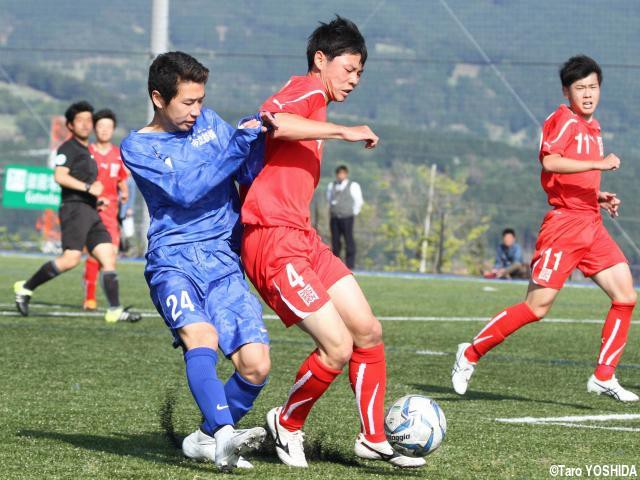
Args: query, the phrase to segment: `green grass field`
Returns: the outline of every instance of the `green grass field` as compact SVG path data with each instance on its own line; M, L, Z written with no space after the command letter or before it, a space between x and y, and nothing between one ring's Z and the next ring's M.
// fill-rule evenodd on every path
M278 479L434 478L451 479L551 478L548 469L555 464L582 468L594 464L625 464L640 469L640 420L585 421L560 425L498 423L495 418L575 416L640 413L640 405L625 405L586 393L586 381L591 373L599 344L601 323L539 323L524 329L481 361L466 397L457 397L450 385L450 372L457 343L470 339L484 322L468 318L463 321L383 321L388 361L387 403L407 393L420 393L436 399L446 414L449 429L443 446L427 459L427 466L417 471L401 471L381 463L356 460L352 450L358 427L355 403L345 374L315 406L306 427L306 448L311 465L308 471L292 471L280 463L268 443L253 459L256 469L232 473L243 478ZM29 319L15 316L11 284L33 272L45 259L0 256L0 360L0 479L97 479L205 479L218 475L214 466L185 460L164 433L170 424L180 436L190 433L198 424L199 414L187 388L180 352L171 349L171 336L159 317L151 314L137 324L106 325L101 317L84 315L79 308L82 292L79 268L37 290ZM360 277L360 281L378 316L489 317L500 309L523 298L524 285L470 281ZM266 320L272 339L273 368L270 383L241 425L263 425L265 413L284 399L300 362L311 351L312 343L295 329L285 330L277 320ZM568 319L603 319L610 303L602 292L589 288L567 288L561 293L550 317ZM142 265L129 263L119 266L122 301L150 314L152 309L142 272ZM640 327L634 324L618 375L624 385L640 392ZM219 373L224 379L231 371L229 362L222 362Z

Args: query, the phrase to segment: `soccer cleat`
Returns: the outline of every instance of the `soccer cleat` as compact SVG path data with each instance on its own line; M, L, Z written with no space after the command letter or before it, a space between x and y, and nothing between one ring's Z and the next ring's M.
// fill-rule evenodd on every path
M607 395L621 402L637 402L640 398L636 394L623 388L614 375L610 380L603 381L596 378L595 375L591 375L587 383L587 391L591 393L602 394Z
M182 443L182 450L184 455L189 458L199 461L208 461L215 462L216 439L198 429L186 437L185 438ZM242 457L238 458L237 467L243 469L250 469L254 468L252 464Z
M218 468L222 470L227 471L239 466L241 455L260 447L266 436L265 428L259 427L248 429L234 429L231 425L226 425L217 431L215 435L215 463Z
M397 467L404 468L417 468L426 464L425 458L414 458L402 455L394 450L391 446L388 441L374 443L367 440L361 432L355 442L354 451L357 457L370 460L381 460L386 461Z
M466 393L470 379L476 366L468 360L464 354L465 350L472 344L468 343L461 343L458 347L455 363L452 372L452 382L454 390L459 394L463 395Z
M129 311L130 306L126 308L122 307L118 307L114 308L110 308L106 311L105 316L105 321L108 323L126 322L133 323L138 321L142 318L140 314L136 312Z
M83 310L88 311L93 311L97 310L97 300L93 299L86 299L83 304Z
M304 433L300 430L292 432L283 427L279 422L279 418L281 407L277 407L270 410L267 415L267 424L271 434L275 442L277 455L283 463L289 466L303 468L308 468L308 464L305 457L303 444L304 440Z
M29 290L24 287L25 281L19 281L14 284L15 301L17 309L22 316L28 316L29 312L29 304L33 291Z

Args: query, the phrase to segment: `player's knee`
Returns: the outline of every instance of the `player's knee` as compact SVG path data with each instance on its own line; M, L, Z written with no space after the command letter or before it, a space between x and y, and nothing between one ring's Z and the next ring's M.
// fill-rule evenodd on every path
M334 365L340 365L336 368L342 368L348 362L352 355L353 347L352 343L346 343L341 345L337 348L332 351L331 355Z
M551 303L538 303L534 304L528 304L529 307L534 314L538 319L541 319L545 317L549 311L551 307Z
M188 351L195 348L205 347L217 350L218 344L218 336L215 329L212 325L202 322L188 325L178 330L179 335L182 342Z
M351 332L355 344L360 347L367 347L374 346L382 342L382 326L379 320L372 314L369 317L358 323L356 327L352 327Z
M81 259L81 252L74 252L72 253L67 251L60 257L55 260L56 267L62 272L73 269L80 263Z
M267 355L258 361L240 365L238 371L243 378L254 384L258 385L264 383L268 377L271 367L270 357Z
M635 304L637 301L637 294L635 290L631 288L631 290L617 294L613 300L614 301L620 303L631 304Z

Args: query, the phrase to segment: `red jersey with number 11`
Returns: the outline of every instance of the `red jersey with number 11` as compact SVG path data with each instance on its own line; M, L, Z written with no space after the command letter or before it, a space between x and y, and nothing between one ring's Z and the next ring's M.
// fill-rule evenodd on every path
M272 226L283 226L306 230L311 230L309 207L320 178L322 147L322 140L290 141L267 138L264 168L250 187L242 208L242 222L249 225ZM323 84L318 76L293 76L280 91L271 97L259 109L276 114L281 113L295 114L316 121L326 121L327 96Z
M548 117L543 126L539 158L541 162L546 155L557 154L569 159L590 161L603 159L603 145L599 123L594 117L590 122L574 113L565 105L561 105L553 114ZM542 186L548 196L548 203L554 207L574 210L599 212L599 206L597 196L600 189L601 171L595 170L580 173L564 174L549 172L543 170L541 176Z

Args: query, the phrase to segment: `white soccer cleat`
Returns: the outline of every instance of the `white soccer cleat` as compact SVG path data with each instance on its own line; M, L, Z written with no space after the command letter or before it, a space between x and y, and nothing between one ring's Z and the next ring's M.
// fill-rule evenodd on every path
M304 433L300 430L292 432L283 427L279 422L279 416L281 407L277 407L270 410L267 415L267 421L268 427L276 445L276 451L278 456L283 463L289 466L303 468L308 468L308 464L305 457L303 444L304 440Z
M466 393L470 379L475 369L475 364L471 363L464 355L465 350L472 344L469 343L462 343L458 345L455 363L452 372L452 382L454 390L460 395L464 395Z
M598 379L592 374L587 383L587 391L591 393L602 394L607 395L621 402L637 402L640 398L636 394L623 388L614 375L610 380L604 381Z
M370 460L381 460L386 461L397 467L404 468L417 468L426 464L425 458L414 458L402 455L394 450L391 446L388 441L379 442L375 443L367 441L361 432L355 441L354 451L357 457Z
M248 429L235 429L229 425L220 428L216 433L215 438L216 443L215 450L215 463L218 468L224 471L228 471L237 467L242 454L259 448L266 436L265 428L259 427Z
M187 457L199 461L208 461L215 462L216 439L198 429L183 439L182 448L183 454ZM254 468L252 464L241 456L237 463L237 467L243 469L250 469Z

